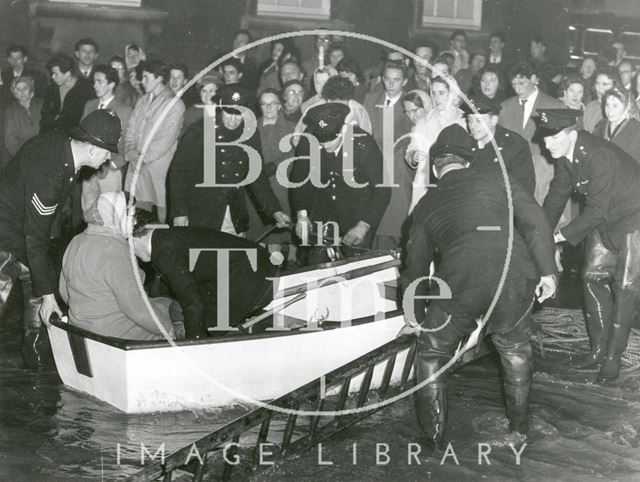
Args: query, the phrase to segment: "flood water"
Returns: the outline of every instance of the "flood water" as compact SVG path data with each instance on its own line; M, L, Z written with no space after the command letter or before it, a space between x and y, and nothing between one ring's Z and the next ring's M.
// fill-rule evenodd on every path
M629 373L616 387L601 387L589 381L596 374L569 370L562 355L548 355L536 360L537 371L532 394L532 426L527 446L522 449L522 441L508 435L497 365L489 356L456 372L449 380L450 425L448 435L455 456L428 456L423 453L409 462L407 444L417 441L412 402L405 400L385 409L323 444L320 460L317 450L296 458L279 462L275 466L252 475L251 480L267 481L294 480L462 480L621 480L640 481L640 373ZM20 327L14 316L0 323L0 480L14 481L85 480L117 480L133 474L140 469L141 442L153 453L163 442L167 454L194 441L247 410L239 408L208 412L127 416L108 405L62 386L54 369L34 372L24 370L19 352ZM489 443L491 452L478 464L478 446ZM519 466L509 443L522 452ZM376 443L380 452L389 452L376 460Z

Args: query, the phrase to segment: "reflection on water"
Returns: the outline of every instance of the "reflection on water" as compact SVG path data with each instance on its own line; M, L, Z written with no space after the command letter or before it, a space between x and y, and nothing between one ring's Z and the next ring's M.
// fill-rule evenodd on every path
M322 461L333 465L318 465L318 451L276 464L273 468L253 476L254 480L272 481L333 479L338 480L476 480L481 477L490 480L640 480L640 376L631 374L618 387L606 388L591 384L588 380L594 373L579 374L564 368L564 359L556 358L538 359L532 401L534 414L530 439L522 454L521 464L517 466L509 441L519 450L520 442L506 435L507 424L495 361L487 358L456 373L451 379L449 396L451 411L449 436L459 465L449 456L441 466L441 459L422 455L408 463L407 443L415 442L416 425L410 401L403 401L378 413L322 445ZM5 320L0 328L0 480L20 481L59 480L114 480L134 473L140 468L141 442L152 455L164 442L166 454L190 443L244 412L244 407L207 412L127 416L106 404L63 387L54 371L29 372L22 369L18 347L19 331L17 323ZM489 464L478 465L478 443L490 444ZM388 454L376 461L376 444L388 444ZM386 446L380 445L378 450L384 452ZM354 443L357 451L354 465Z
M23 370L18 344L20 333L17 322L4 319L0 327L0 461L0 480L15 481L64 480L112 480L133 474L140 469L141 443L153 455L164 442L167 455L212 431L221 425L245 412L244 407L195 413L187 412L169 414L127 415L98 400L66 388L62 385L54 368L37 372Z

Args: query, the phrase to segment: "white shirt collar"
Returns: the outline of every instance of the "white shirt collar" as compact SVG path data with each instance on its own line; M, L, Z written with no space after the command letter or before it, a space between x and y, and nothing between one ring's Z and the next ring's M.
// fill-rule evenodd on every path
M401 93L395 97L392 98L390 97L385 93L385 98L384 105L386 106L389 100L389 105L394 106L399 100L402 96L402 93Z
M115 96L113 95L112 95L105 100L99 99L99 106L102 105L104 109L105 108L114 100Z
M534 105L537 99L539 91L537 87L534 87L534 91L526 98L526 102L524 106L524 112L522 128L524 129L533 111ZM520 102L520 99L517 100Z

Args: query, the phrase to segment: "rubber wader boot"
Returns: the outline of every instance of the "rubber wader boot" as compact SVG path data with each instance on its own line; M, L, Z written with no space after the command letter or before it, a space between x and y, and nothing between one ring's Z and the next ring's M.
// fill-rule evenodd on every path
M621 290L618 294L618 299L616 303L616 312L613 324L609 333L607 348L607 354L601 369L597 377L597 381L605 383L615 381L619 376L621 365L621 357L627 346L631 325L635 317L638 298L636 294L627 291Z
M590 352L572 363L573 368L584 369L596 367L602 364L606 355L608 335L611 327L614 314L611 297L611 292L605 280L591 279L587 279L584 284L585 322L590 342Z
M444 447L444 439L447 422L447 403L446 388L445 384L440 382L428 384L416 392L415 397L415 407L419 426L421 430L422 440L428 450L437 450L442 451Z

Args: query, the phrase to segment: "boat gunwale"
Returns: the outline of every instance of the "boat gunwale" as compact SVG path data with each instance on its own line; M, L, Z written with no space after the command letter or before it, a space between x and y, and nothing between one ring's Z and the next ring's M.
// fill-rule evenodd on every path
M303 331L299 329L293 329L285 331L266 331L253 334L247 334L227 335L202 339L192 339L172 340L179 347L185 347L245 341L251 341L269 338L318 333L322 331L330 331L342 328L342 322L327 320L315 330ZM168 348L173 346L168 340L162 340L140 341L123 339L100 335L62 321L53 321L52 325L65 331L112 347L126 351L143 350L157 348ZM383 317L378 313L351 320L349 327L359 326L374 322L402 316L402 310L396 309L383 313Z
M349 322L352 327L372 322L381 317L380 312L363 317L344 321L325 320L318 330L301 331L298 327L289 330L263 331L256 333L240 333L232 335L236 331L229 331L223 336L200 339L191 339L173 340L174 344L180 347L231 342L256 340L266 338L295 335L333 330L342 327L343 323ZM112 337L98 334L62 321L51 321L52 325L71 333L126 351L155 348L164 348L173 346L168 340L138 341ZM373 250L364 254L332 262L283 273L283 276L293 275L314 270L328 269L350 263L383 256L393 256L394 260L382 263L382 269L387 269L389 264L395 264L399 262L391 250ZM383 319L393 318L402 314L402 310L396 309L383 313ZM357 277L366 276L371 268L375 268L377 265L358 268L354 271L359 272ZM291 291L298 291L302 286L295 286L285 289L285 296L289 296ZM272 316L262 321L272 320Z
M277 277L282 278L287 277L291 275L295 275L316 270L320 270L343 266L343 265L359 261L361 261L377 257L387 256L391 256L395 258L398 258L397 252L393 250L376 249L378 250L372 250L365 253L335 261L300 268L284 272Z

